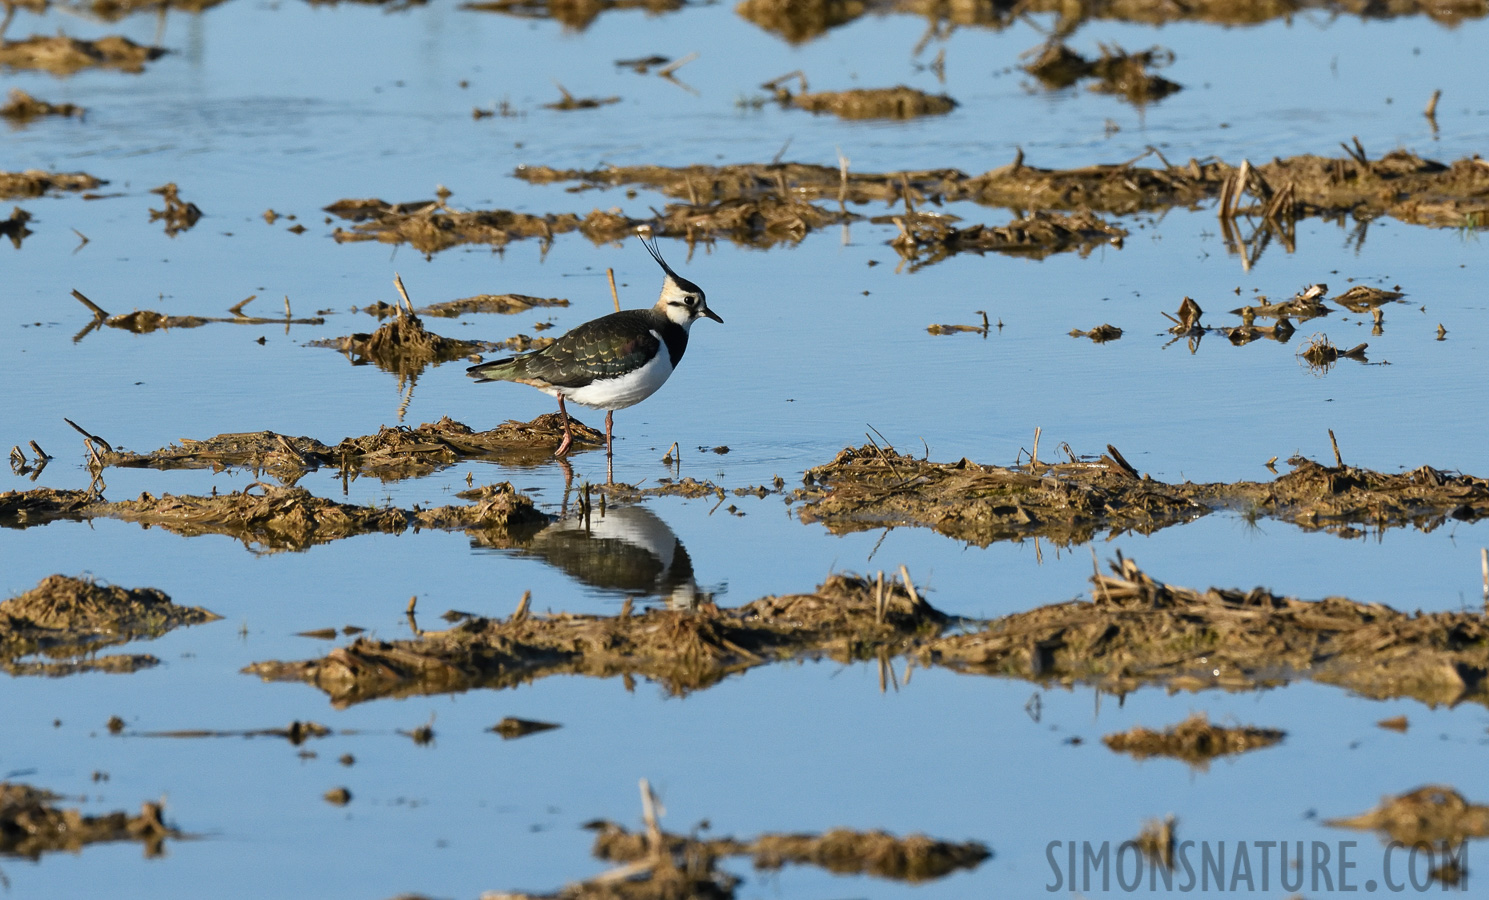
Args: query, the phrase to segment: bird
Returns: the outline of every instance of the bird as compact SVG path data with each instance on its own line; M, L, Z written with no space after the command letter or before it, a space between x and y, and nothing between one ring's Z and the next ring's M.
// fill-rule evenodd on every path
M644 236L639 240L665 273L658 302L649 309L622 310L579 325L540 350L470 366L466 373L479 382L508 381L530 385L557 398L564 434L554 456L563 457L571 448L572 436L565 400L605 411L607 457L612 454L614 410L630 407L649 397L666 382L686 352L691 325L704 316L722 324L724 319L708 307L703 289L673 271L663 258L653 237L649 243Z

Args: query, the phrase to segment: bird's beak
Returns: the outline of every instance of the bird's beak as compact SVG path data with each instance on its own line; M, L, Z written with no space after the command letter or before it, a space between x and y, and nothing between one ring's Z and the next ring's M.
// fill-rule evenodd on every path
M705 306L701 311L701 314L721 324L725 321L717 314Z

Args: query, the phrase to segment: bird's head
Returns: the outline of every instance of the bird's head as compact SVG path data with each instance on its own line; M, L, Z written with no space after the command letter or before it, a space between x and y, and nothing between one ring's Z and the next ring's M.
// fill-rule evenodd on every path
M643 236L642 243L664 271L664 282L656 308L677 324L687 328L700 317L706 317L722 324L723 319L708 307L703 290L692 282L676 274L663 259L653 239L649 243Z

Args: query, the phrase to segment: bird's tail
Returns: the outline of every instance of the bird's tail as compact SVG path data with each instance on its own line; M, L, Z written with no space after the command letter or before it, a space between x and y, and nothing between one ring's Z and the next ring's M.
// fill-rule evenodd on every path
M517 374L521 357L510 357L477 364L467 368L467 375L481 382L511 380L512 376Z

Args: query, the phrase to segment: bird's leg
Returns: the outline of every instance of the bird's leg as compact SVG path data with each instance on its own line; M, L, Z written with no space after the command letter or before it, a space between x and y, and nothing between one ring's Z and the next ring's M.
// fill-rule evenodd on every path
M570 423L565 407L563 395L559 394L557 398L562 421L563 431L563 439L555 452L555 456L560 457L564 456L568 451L572 442L572 433L570 427Z
M605 422L606 426L606 444L607 456L612 456L613 410L607 410Z

